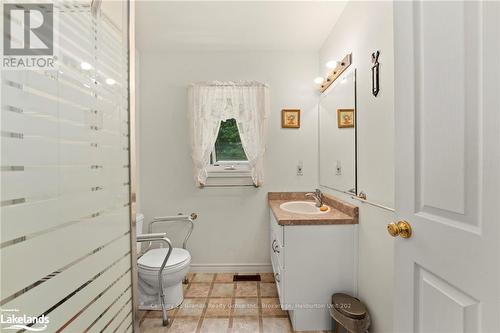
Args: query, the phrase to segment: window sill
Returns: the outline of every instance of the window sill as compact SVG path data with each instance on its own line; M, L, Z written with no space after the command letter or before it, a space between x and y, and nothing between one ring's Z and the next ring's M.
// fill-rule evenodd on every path
M221 165L212 165L207 169L208 175L206 186L246 186L253 185L253 181L251 176L251 172L248 164L244 164L234 165L234 169L228 169L229 164L225 164Z

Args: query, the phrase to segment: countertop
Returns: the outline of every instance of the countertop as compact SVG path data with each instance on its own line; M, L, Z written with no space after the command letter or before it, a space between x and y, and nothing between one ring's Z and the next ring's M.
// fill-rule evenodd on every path
M306 214L292 213L281 209L280 205L285 202L292 201L312 201L305 197L306 192L268 192L268 204L279 225L293 226L294 225L323 225L346 224L358 224L358 207L354 206L335 197L327 194L323 194L323 203L330 207L330 211L323 214Z

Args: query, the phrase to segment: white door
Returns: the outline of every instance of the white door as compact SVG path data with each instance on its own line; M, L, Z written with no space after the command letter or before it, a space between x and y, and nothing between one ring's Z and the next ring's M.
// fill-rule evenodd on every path
M409 239L397 237L395 243L395 299L394 332L500 332L500 273L499 245L500 241L500 50L500 2L444 2L426 1L422 2L395 2L395 23L396 209L398 219L408 221L414 230Z

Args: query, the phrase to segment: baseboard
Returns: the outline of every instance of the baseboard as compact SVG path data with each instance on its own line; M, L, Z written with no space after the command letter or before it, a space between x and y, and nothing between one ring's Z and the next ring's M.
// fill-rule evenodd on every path
M272 264L190 264L190 272L201 272L214 273L221 272L244 273L263 273L272 272Z

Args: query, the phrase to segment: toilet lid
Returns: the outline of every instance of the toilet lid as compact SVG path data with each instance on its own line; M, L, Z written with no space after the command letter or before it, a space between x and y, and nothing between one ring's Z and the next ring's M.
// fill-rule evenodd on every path
M156 248L148 251L142 256L137 260L139 267L146 269L155 270L159 270L168 251L168 248ZM190 254L187 250L180 248L173 248L173 249L165 267L165 269L169 269L183 264L191 258Z

